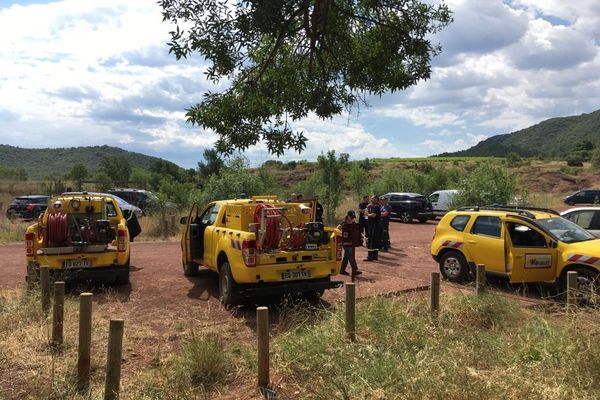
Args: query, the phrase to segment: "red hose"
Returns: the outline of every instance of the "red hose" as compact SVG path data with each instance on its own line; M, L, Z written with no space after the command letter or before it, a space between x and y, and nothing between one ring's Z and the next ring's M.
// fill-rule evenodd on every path
M281 239L281 230L279 218L267 218L266 224L266 228L265 237L263 242L262 247L266 249L273 249L277 248ZM262 210L267 207L267 216L281 216L281 212L278 210L271 210L275 207L271 204L262 203L257 205L255 212L254 219L255 223L260 223L262 215Z
M47 228L48 242L55 244L63 244L67 242L69 237L67 218L67 214L62 212L57 213L48 214Z

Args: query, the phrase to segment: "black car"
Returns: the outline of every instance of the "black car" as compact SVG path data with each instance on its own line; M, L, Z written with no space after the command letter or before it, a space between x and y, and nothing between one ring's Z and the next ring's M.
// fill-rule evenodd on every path
M152 192L140 189L120 188L114 188L107 191L108 194L114 195L119 197L123 199L130 204L134 205L140 208L142 211L147 212L147 211L157 199L157 196Z
M399 219L404 223L410 223L413 219L417 219L419 222L423 223L432 218L433 214L432 205L425 196L415 193L388 193L383 196L388 199L388 203L392 208L391 216Z
M582 204L595 204L600 202L600 190L596 189L585 189L587 190L582 190L564 198L564 202L569 205Z
M6 212L7 218L12 219L16 218L31 219L35 219L47 209L49 196L41 195L29 195L27 196L20 196L15 198L10 204Z

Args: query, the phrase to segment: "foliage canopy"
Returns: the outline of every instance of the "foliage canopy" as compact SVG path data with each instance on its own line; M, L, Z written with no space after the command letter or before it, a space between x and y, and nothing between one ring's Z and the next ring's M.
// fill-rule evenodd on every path
M197 51L208 60L207 78L215 83L226 78L232 85L222 93L207 92L200 103L187 110L187 121L219 134L215 149L226 154L245 149L263 140L270 152L279 155L290 149L301 152L307 140L302 131L295 131L289 123L313 113L325 120L365 101L368 94L380 95L388 91L403 90L430 76L432 57L440 52L440 46L431 42L431 37L451 21L451 13L444 4L434 6L425 1L413 0L278 0L267 1L246 0L160 0L164 20L174 25L169 46L177 59L186 58Z

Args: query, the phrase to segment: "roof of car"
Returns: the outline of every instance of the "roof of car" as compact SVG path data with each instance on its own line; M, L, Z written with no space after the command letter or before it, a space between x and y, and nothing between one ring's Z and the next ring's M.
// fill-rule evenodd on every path
M396 195L412 196L414 197L418 196L420 197L424 197L423 195L418 193L402 192L389 192L391 193L387 193L383 196Z
M581 207L573 208L561 212L561 215L576 211L600 211L600 206L589 206L585 207Z
M45 198L49 198L49 196L45 195L26 195L24 196L18 196L15 198L20 199L34 199Z
M473 206L469 207L463 207L453 211L455 212L468 213L483 213L501 216L512 215L516 215L533 219L544 219L557 217L561 215L556 211L551 209L531 207L522 207L500 206Z

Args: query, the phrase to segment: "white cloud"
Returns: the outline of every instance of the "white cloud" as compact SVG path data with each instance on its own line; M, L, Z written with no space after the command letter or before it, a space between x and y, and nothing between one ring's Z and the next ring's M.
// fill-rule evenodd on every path
M452 140L449 138L445 137L438 139L429 139L422 142L421 144L429 149L436 154L446 152L453 152L469 148L488 138L488 136L479 134L467 134L459 138Z

